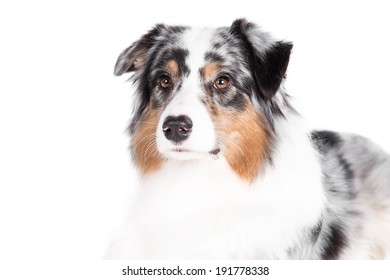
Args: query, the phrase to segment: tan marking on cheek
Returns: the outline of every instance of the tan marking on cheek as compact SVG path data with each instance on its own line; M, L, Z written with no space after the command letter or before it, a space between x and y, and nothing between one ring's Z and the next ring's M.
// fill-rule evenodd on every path
M132 139L132 146L135 160L135 164L140 171L144 175L158 170L162 165L164 161L159 152L157 148L156 139L156 131L161 112L154 110L149 108L146 114L142 120Z
M212 62L205 65L205 66L202 70L202 72L204 79L209 80L213 78L219 71L220 73L220 67L218 63L216 62Z
M246 110L244 112L228 111L224 108L218 108L218 114L211 114L216 126L218 141L224 144L224 155L231 168L236 172L238 176L245 180L250 182L256 177L263 167L266 157L268 149L269 141L264 122L247 100Z
M169 60L167 64L168 71L173 75L175 76L179 76L179 67L176 61L174 60Z

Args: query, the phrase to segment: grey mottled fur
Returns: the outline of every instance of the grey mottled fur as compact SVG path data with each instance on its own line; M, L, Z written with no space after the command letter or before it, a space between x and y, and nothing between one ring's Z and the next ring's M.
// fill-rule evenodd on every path
M326 131L313 132L313 142L321 153L322 168L324 176L324 184L328 201L328 206L319 220L317 227L309 229L305 233L301 243L291 250L290 257L298 259L309 259L370 258L377 259L389 257L390 231L390 157L376 145L364 137L350 134L342 134Z

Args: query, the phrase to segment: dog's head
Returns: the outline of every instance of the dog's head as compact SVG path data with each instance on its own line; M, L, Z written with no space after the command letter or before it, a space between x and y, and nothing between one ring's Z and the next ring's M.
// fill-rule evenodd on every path
M121 75L126 72L134 72L133 77L138 89L134 115L130 127L132 138L132 151L136 165L144 174L158 170L166 160L191 160L209 157L224 157L235 172L243 179L252 180L258 173L272 151L272 138L275 118L282 117L288 105L285 94L280 90L288 64L292 44L274 40L255 25L240 18L229 27L209 29L193 29L189 27L158 25L121 53L115 67L115 75Z

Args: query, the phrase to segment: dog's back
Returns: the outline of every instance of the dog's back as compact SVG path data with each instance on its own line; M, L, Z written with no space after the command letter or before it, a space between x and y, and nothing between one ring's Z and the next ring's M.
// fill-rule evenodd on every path
M320 153L324 176L324 186L326 190L328 199L328 211L327 226L324 230L329 236L324 238L322 246L324 246L323 258L380 258L389 257L390 250L390 156L376 145L364 137L351 134L341 134L329 131L317 131L312 133L313 141Z

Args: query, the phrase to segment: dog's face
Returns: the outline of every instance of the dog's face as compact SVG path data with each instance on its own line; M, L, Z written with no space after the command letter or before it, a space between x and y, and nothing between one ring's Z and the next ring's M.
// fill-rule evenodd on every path
M165 161L170 159L185 160L201 159L207 157L224 157L235 172L243 179L251 180L256 176L272 150L272 135L274 119L283 116L283 107L288 106L283 94L276 95L285 76L292 44L273 40L267 34L260 31L255 25L244 20L236 20L231 27L210 29L192 29L188 27L159 25L129 47L119 56L114 73L119 76L125 72L135 71L133 76L138 88L138 99L130 129L132 136L132 151L136 164L143 173L152 172L160 168Z

